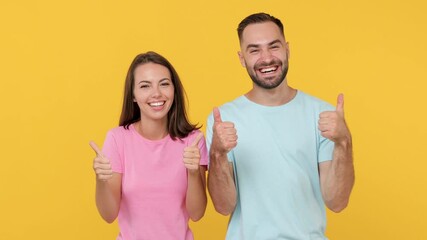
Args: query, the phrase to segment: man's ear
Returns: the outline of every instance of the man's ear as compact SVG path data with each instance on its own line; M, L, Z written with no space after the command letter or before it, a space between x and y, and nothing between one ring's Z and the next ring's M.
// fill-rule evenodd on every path
M246 64L242 53L241 52L241 51L236 52L238 53L239 59L242 66L246 68Z

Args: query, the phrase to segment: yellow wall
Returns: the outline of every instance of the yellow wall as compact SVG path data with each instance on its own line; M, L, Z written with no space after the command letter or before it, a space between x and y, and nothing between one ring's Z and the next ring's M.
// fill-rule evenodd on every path
M11 1L1 0L0 5L0 120L1 171L0 178L0 239L114 239L118 231L117 224L109 225L101 220L94 203L94 174L91 167L94 154L87 143L92 139L102 145L106 131L118 123L124 78L130 62L137 53L153 49L166 56L175 66L182 78L190 101L190 116L193 121L203 123L213 107L233 99L248 90L251 86L245 70L240 66L237 55L238 43L235 30L239 21L250 13L266 11L282 19L286 26L286 33L291 49L290 71L288 77L291 85L335 104L337 94L344 91L346 116L353 133L357 179L349 207L341 214L328 213L327 233L330 239L427 239L426 225L427 207L426 110L427 60L426 2L420 0L396 1L385 0L335 1L292 1L286 0L264 1L82 1ZM220 216L209 206L205 219L192 225L197 239L223 239L228 218Z

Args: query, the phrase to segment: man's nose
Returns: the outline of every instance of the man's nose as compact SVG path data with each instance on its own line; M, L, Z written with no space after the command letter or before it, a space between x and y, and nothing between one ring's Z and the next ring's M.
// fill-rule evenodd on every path
M270 50L266 49L267 50L263 50L261 53L261 56L262 60L267 61L265 62L270 62L270 61L273 57L273 56Z

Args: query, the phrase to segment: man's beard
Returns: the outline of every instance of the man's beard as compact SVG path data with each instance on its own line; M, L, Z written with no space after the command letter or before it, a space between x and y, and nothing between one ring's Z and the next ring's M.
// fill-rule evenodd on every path
M279 60L272 60L271 62L267 63L261 63L257 65L254 66L255 71L253 74L247 67L247 71L250 77L255 84L260 87L266 89L273 89L280 85L286 77L288 70L288 60L286 59L284 64ZM275 79L265 78L268 80L260 80L256 75L257 70L256 69L263 67L271 66L272 65L277 65L282 67L282 71L280 75Z

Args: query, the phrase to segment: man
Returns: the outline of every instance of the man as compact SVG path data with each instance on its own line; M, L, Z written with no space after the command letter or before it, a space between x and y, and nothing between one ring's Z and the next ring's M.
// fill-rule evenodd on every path
M216 210L223 215L232 214L228 227L226 239L234 240L301 239L326 239L324 234L326 222L325 205L334 212L339 212L347 206L354 181L354 173L351 135L344 118L344 101L342 93L338 97L336 107L288 86L286 76L288 68L289 46L285 39L283 25L279 19L264 13L249 15L239 24L238 33L240 44L239 58L253 82L253 88L246 94L214 110L212 115L208 118L207 141L210 148L210 160L208 182L209 191Z

